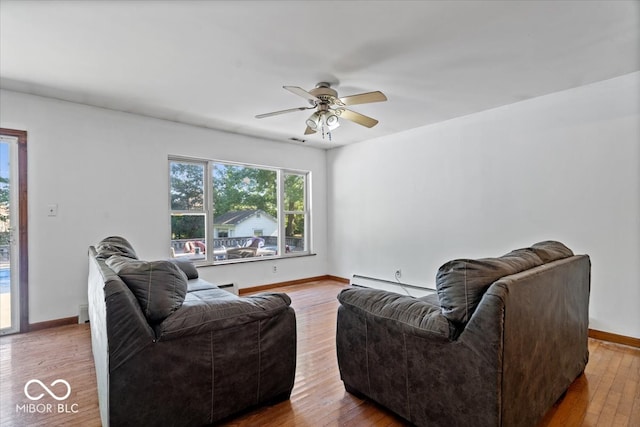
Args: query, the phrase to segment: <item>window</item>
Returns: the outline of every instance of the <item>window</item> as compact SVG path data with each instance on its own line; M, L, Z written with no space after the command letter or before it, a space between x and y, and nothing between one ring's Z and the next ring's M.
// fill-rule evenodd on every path
M206 249L207 211L205 205L205 176L206 164L199 163L170 161L170 168L171 232L172 246L172 255L185 254L194 259L205 259Z
M305 227L307 223L306 192L306 176L302 174L284 173L284 204L283 208L285 231L285 238L286 242L285 249L286 252L303 252L307 250L306 237L307 233Z
M169 158L171 238L172 254L177 257L183 257L202 262L231 262L242 258L279 257L309 253L309 214L307 190L309 172L305 172L204 160Z

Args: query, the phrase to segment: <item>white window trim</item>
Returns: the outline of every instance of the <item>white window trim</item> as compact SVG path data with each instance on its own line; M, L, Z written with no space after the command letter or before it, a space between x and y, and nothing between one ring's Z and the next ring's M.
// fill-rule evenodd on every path
M309 171L219 160L195 158L180 156L168 156L169 236L171 241L171 215L175 213L188 214L205 214L205 222L206 259L192 259L196 265L202 266L241 263L297 257L314 255L312 248L311 221L311 198L309 197L311 181L311 172ZM214 241L213 188L213 169L215 164L222 164L232 166L238 166L275 171L277 183L278 231L278 254L264 257L254 257L229 260L216 260L214 254ZM171 209L171 162L179 162L204 165L204 178L203 211L184 211ZM286 174L300 175L304 177L303 197L304 211L284 211L284 178ZM304 242L305 250L292 253L286 253L286 238L285 234L287 214L297 214L304 215ZM229 229L229 238L234 234Z

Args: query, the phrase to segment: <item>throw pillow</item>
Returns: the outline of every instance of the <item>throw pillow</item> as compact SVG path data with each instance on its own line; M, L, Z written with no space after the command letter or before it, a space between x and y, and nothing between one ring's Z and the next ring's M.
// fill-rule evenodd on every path
M182 306L187 292L187 278L184 272L172 262L163 260L151 262L127 259L121 256L112 256L106 262L109 267L116 272L131 290L137 299L143 312L150 323L155 324L159 323Z

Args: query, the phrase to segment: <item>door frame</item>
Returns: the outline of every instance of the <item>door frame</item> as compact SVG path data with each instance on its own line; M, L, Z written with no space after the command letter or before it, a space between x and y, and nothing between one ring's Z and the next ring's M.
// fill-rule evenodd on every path
M19 130L4 128L0 128L0 135L17 138L18 148L18 237L18 266L19 274L18 278L19 298L19 323L17 333L28 332L29 328L29 322L28 273L28 213L27 208L28 204L27 177L27 132L23 130Z

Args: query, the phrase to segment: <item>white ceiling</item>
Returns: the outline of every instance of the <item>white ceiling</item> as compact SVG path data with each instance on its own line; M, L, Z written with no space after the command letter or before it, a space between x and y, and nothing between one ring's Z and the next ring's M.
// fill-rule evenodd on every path
M282 141L295 137L307 140L306 145L328 148L382 136L640 70L640 1L626 1L168 1L0 1L0 86L4 88ZM388 102L352 106L352 110L377 118L381 123L370 129L343 120L331 143L319 135L303 136L308 110L256 120L256 114L308 105L305 100L281 88L285 84L311 90L319 81L330 81L342 96L378 90L387 94Z

